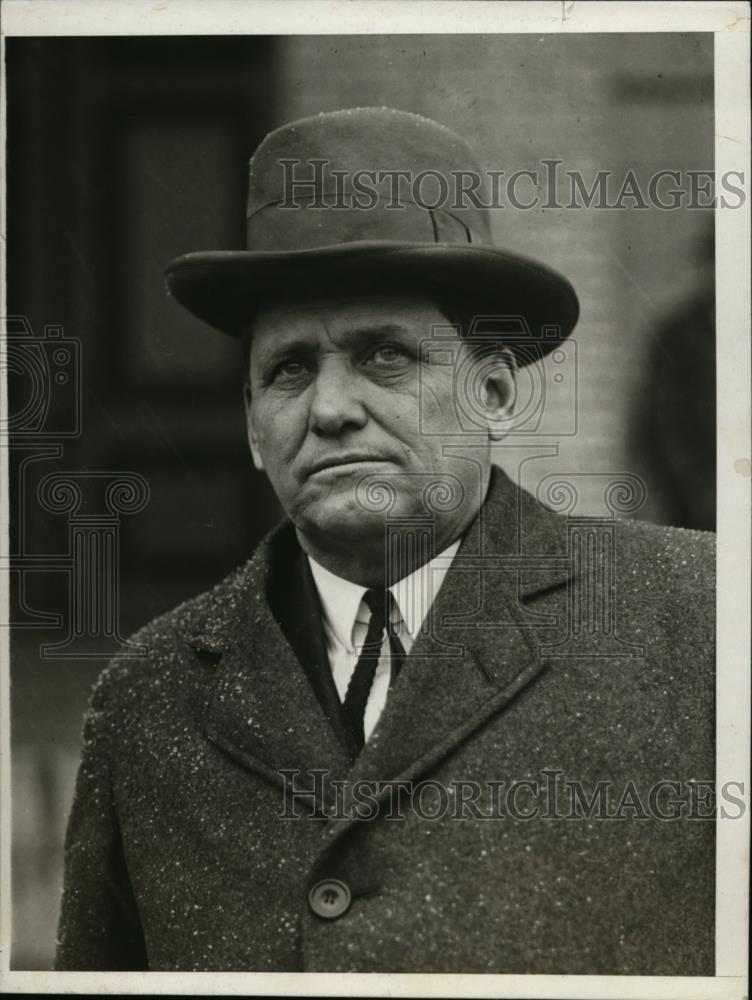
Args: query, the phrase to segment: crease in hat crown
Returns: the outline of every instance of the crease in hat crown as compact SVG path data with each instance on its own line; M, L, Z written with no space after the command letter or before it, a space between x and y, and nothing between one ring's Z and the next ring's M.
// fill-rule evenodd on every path
M264 295L293 293L294 287L370 276L382 282L409 279L455 289L475 301L483 312L517 317L528 339L545 336L544 353L569 335L579 316L578 298L567 279L541 261L529 258L493 241L489 210L481 203L457 204L451 184L456 173L469 171L483 177L470 145L448 127L420 114L384 107L366 106L319 113L284 124L267 134L250 157L245 249L193 251L171 260L166 269L167 290L192 314L222 332L238 335ZM401 191L395 207L380 192L371 208L331 203L333 171L342 171L349 184L357 171L405 171L413 180L423 172L449 179L450 203L431 206L416 202L411 190ZM303 176L290 206L290 185ZM318 175L309 168L317 161L325 161ZM290 172L290 164L302 166L297 175ZM502 225L509 221L506 213L498 218Z
M395 194L399 207L409 211L414 207L426 212L426 207L411 194L411 184L420 179L437 182L438 175L444 178L446 197L433 209L445 220L456 220L463 241L491 243L489 214L471 205L461 206L454 203L455 173L460 170L482 176L477 160L468 143L447 127L421 115L385 107L362 107L321 113L291 122L270 132L259 145L250 160L246 219L251 220L260 212L273 208L288 210L291 203L318 211L330 207L336 212L342 210L329 204L341 193L351 196L355 179L364 173L381 176L379 200L393 216ZM257 230L249 231L247 245L259 247ZM374 226L374 238L381 238L388 233ZM359 221L367 233L369 220L364 217ZM426 228L427 234L436 242L436 231ZM309 180L318 184L304 192ZM407 176L397 180L394 172L401 172ZM423 225L430 226L427 216ZM363 212L373 209L355 209Z

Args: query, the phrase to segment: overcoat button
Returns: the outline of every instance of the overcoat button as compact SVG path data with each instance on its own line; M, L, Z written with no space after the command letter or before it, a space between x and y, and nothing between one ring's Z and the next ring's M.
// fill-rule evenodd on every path
M317 916L327 919L335 919L341 916L349 909L351 902L351 893L349 887L341 881L334 879L326 879L314 884L309 893L309 904L312 910Z

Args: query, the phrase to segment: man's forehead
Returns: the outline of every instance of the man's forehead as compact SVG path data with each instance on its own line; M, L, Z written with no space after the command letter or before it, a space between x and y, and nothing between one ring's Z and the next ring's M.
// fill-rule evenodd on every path
M269 331L280 333L298 331L313 327L345 332L350 328L358 328L372 324L379 327L391 326L409 331L417 327L418 332L430 332L425 328L435 322L446 322L446 318L429 293L417 291L312 292L292 297L268 298L260 303L254 322L254 335Z

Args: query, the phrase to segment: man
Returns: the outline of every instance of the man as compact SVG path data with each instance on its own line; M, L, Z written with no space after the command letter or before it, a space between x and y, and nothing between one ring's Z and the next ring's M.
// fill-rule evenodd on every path
M288 518L228 580L149 625L137 637L150 651L142 661L116 660L94 691L66 847L67 863L57 966L62 969L698 974L713 973L714 828L695 789L713 775L712 554L708 536L614 519L569 519L545 509L492 465L492 448L514 424L515 371L560 344L577 321L577 300L567 281L541 264L492 246L486 210L473 203L439 207L379 194L366 209L349 198L357 171L421 173L477 170L463 141L433 121L390 109L353 109L296 122L270 134L252 158L246 251L188 254L167 269L171 292L194 314L245 342L247 370L245 407L253 461L268 475ZM314 164L305 186L290 165Z

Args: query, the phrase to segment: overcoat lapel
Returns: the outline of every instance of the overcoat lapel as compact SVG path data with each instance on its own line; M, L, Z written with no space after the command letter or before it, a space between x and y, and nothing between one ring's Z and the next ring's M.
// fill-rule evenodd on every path
M294 781L298 787L317 789L317 804L324 808L329 799L329 778L345 776L350 762L338 733L338 720L329 716L268 603L272 564L288 580L287 603L300 613L297 636L292 640L297 646L310 622L311 609L304 598L301 608L301 588L297 580L290 526L285 525L262 543L253 559L236 573L235 577L217 589L202 626L190 641L193 647L217 658L215 682L206 717L206 735L234 759L282 788ZM319 622L310 634L312 660L326 655ZM319 770L327 775L327 781L313 782L308 772ZM328 671L327 660L317 666ZM294 772L285 779L281 771Z

